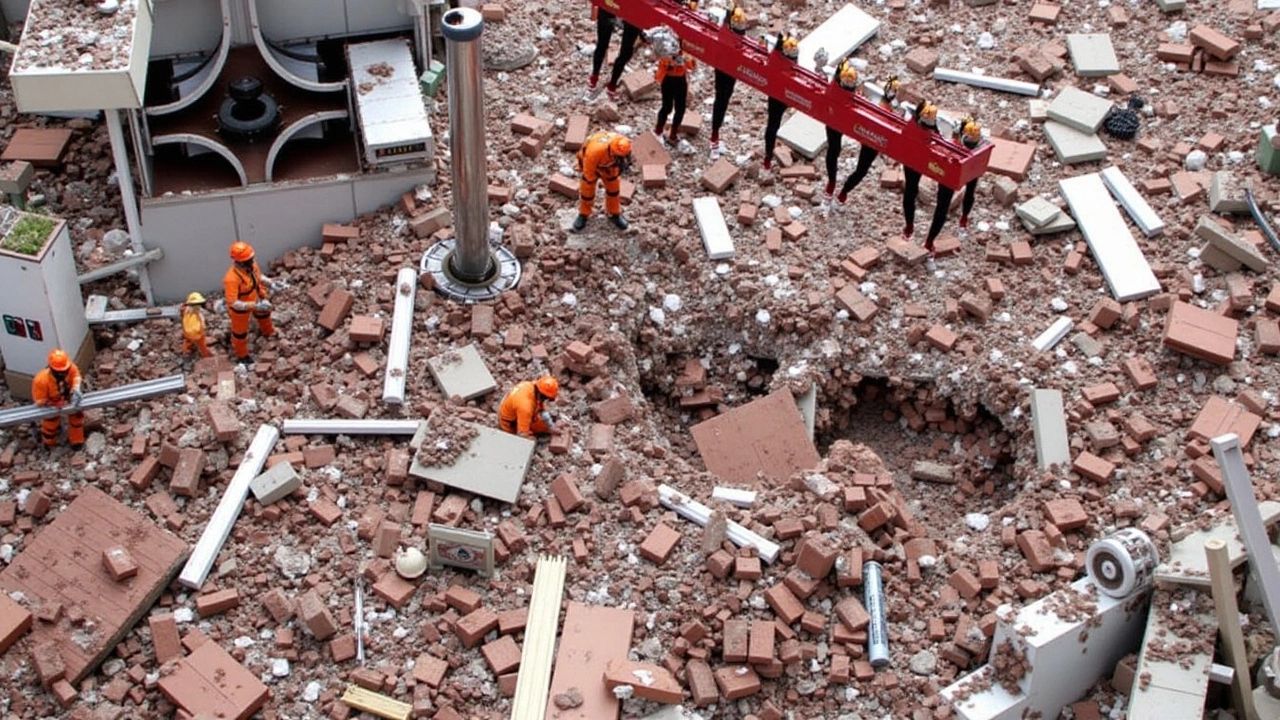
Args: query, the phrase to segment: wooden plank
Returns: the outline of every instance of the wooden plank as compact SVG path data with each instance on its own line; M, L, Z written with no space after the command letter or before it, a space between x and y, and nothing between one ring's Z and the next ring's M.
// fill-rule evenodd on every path
M1121 302L1144 298L1160 292L1160 284L1097 172L1064 179L1059 181L1059 190L1066 200L1115 299Z
M217 506L180 576L179 581L183 586L198 590L203 584L243 506L249 492L250 483L260 472L280 433L274 426L263 424L259 428L234 475Z
M0 159L1 161L25 160L37 166L48 167L58 166L66 152L73 132L67 129L51 128L19 128L13 134Z
M631 644L634 616L631 610L588 605L577 602L569 602L550 687L551 697L575 687L581 692L583 703L575 708L559 709L552 701L545 709L544 720L610 720L618 717L620 702L605 686L602 680L604 669L609 660L625 660Z
M1249 662L1240 623L1234 579L1230 566L1225 542L1216 538L1204 542L1206 561L1210 571L1213 598L1224 654L1235 674L1231 685L1236 707L1244 710L1247 720L1260 720L1253 702Z
M557 632L557 624L567 565L566 558L543 556L538 561L525 629L524 642L511 715L511 720L537 720L545 713L550 686L551 668Z
M371 691L356 685L348 685L341 699L347 705L359 711L369 713L387 720L410 720L412 709L411 705Z

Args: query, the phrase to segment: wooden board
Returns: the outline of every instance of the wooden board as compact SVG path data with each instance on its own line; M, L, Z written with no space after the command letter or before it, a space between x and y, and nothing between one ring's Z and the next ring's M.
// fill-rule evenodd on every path
M355 685L348 685L341 699L344 703L357 710L369 713L387 720L409 720L413 707L407 703L395 700L386 696Z
M62 657L68 680L74 685L90 675L157 600L188 554L188 544L91 485L32 539L0 575L0 593L22 592L30 609L37 612L45 603L60 603L64 608L56 623L38 622L31 632L31 647L54 643ZM122 545L138 565L138 573L127 581L115 582L102 564L103 549ZM73 626L69 617L82 616L88 622Z
M73 132L67 129L19 128L13 135L0 158L4 161L25 160L37 166L48 167L57 167L65 154Z
M559 612L566 570L566 560L562 557L541 556L538 563L529 607L516 689L512 704L511 720L536 720L546 709Z
M551 701L546 708L545 720L610 720L618 717L620 702L603 684L603 674L606 663L612 659L625 660L631 644L634 616L631 610L588 605L570 601L566 614L550 688ZM580 706L562 710L554 705L554 696L575 687L580 691L584 700Z
M222 719L246 720L264 706L270 694L268 688L251 672L213 641L206 641L178 663L174 671L160 678L159 687L164 695L192 716L205 715Z
M707 470L729 481L748 487L755 487L758 473L763 473L767 480L782 484L794 473L815 467L820 460L791 392L785 388L691 427L691 432Z

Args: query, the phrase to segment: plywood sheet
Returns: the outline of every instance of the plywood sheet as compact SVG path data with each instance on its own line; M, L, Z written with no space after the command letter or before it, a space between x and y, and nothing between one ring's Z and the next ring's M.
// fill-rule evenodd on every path
M708 470L731 482L753 485L759 473L775 482L782 482L793 473L815 467L820 459L790 391L785 388L691 427L695 442Z
M37 533L0 576L0 593L22 592L30 609L37 610L46 603L60 603L64 609L56 623L40 622L31 630L32 647L53 643L65 664L67 678L76 685L99 665L157 599L188 555L188 544L94 487L87 487L60 515ZM123 546L138 565L138 573L127 581L115 582L102 564L102 551L113 546ZM70 616L83 616L87 622L72 626Z
M202 716L246 720L264 705L269 696L269 690L254 674L238 662L215 642L209 641L199 646L188 656L179 661L173 672L162 676L158 684L165 696L192 716Z
M566 613L550 687L550 697L545 720L611 720L618 717L619 701L605 686L602 679L605 666L610 659L625 660L630 649L634 617L633 610L589 605L570 601ZM582 692L583 702L577 708L558 709L554 703L555 696L575 687Z

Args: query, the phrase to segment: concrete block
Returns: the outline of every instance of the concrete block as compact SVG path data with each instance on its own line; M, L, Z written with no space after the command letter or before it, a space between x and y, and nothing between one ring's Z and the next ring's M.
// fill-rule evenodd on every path
M1044 123L1043 130L1059 161L1065 164L1074 164L1105 159L1107 155L1106 146L1096 134L1082 132L1072 127L1053 120L1049 120Z
M466 401L484 395L496 389L496 382L474 344L467 345L430 358L427 362L428 368L446 398L459 397Z
M826 126L803 113L796 112L780 126L778 133L778 139L786 144L798 153L811 160L815 159L826 147Z
M1117 74L1121 69L1109 35L1104 33L1089 33L1087 34L1068 34L1066 38L1067 47L1077 75L1083 77L1099 77Z
M1061 212L1060 208L1042 197L1037 196L1015 207L1016 214L1027 224L1033 228L1039 228L1054 220Z
M1275 175L1280 175L1280 127L1280 123L1264 126L1260 131L1256 157L1260 169L1264 172Z
M717 198L709 196L693 199L693 208L698 227L701 234L704 246L710 259L717 260L733 258L735 253L734 245Z
M1068 126L1080 132L1089 134L1096 133L1113 106L1111 101L1069 86L1062 89L1056 98L1048 105L1047 112L1049 119Z
M1160 291L1160 285L1126 223L1116 207L1099 174L1095 173L1059 180L1059 190L1066 199L1073 215L1079 222L1087 243L1116 300L1122 302L1154 295Z
M1117 166L1111 166L1101 172L1102 179L1107 188L1147 237L1158 235L1164 230L1164 224L1150 205L1142 196Z
M257 501L263 505L269 505L291 494L301 486L302 482L300 477L289 462L276 462L267 471L255 477L250 483L250 489Z
M1061 391L1050 389L1033 389L1031 399L1031 408L1033 431L1036 448L1038 468L1047 469L1054 464L1065 465L1071 461L1069 439Z

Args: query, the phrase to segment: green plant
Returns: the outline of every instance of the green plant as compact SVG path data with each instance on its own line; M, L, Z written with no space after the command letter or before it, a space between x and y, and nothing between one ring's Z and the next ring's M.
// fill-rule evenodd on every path
M0 248L25 255L34 255L38 253L45 243L55 226L55 221L49 218L30 215L25 215L17 221L1 243Z

